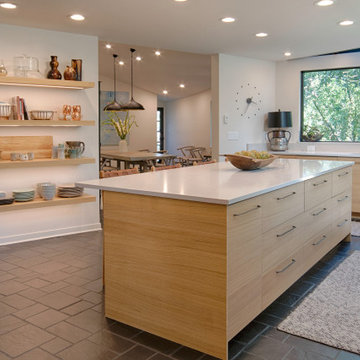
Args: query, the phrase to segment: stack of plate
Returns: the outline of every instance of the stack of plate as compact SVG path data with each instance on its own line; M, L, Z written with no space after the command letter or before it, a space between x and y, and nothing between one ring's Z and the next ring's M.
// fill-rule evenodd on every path
M63 185L58 187L58 196L64 198L80 197L83 193L83 189L82 187L78 187L72 184L73 185Z
M14 197L16 202L24 202L31 201L34 199L35 195L35 190L33 189L23 189L19 190L14 190L13 193L13 197Z
M0 205L5 205L12 204L14 202L14 198L13 197L11 198L1 198L0 201Z

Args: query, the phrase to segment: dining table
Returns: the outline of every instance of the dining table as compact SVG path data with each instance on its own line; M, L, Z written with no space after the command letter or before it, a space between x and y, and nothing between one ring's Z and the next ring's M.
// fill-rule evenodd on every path
M129 152L121 152L117 150L101 150L100 156L101 158L101 171L107 163L112 160L117 161L117 169L121 169L121 163L124 163L124 168L127 169L132 166L139 165L140 172L143 172L151 168L151 166L156 166L158 161L165 165L172 165L174 161L177 156L172 154L152 152L139 151Z

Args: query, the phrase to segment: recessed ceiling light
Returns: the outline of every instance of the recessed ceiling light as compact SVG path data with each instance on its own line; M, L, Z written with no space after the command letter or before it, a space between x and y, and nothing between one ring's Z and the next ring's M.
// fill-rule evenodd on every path
M354 21L350 20L342 20L344 21L340 21L338 24L341 26L349 26L354 24Z
M287 52L284 53L284 56L288 57L292 55L292 53L287 51Z
M17 7L15 4L11 3L1 3L0 5L2 8L9 9L16 9Z
M185 84L180 84L179 87L181 88L185 88Z
M161 54L161 52L157 50L156 52L155 50L155 55L158 56L162 55Z
M136 58L137 61L141 61L142 59L142 57L138 56Z
M264 32L259 32L261 33L257 33L256 36L257 37L263 38L268 36L268 34Z
M225 18L221 18L221 21L225 23L230 23L235 22L236 19L232 17L223 17Z
M112 48L111 44L106 44L106 48L109 49L111 49Z
M330 6L334 4L334 0L319 0L314 3L314 4L318 6L324 7L326 6Z
M82 15L80 14L74 14L70 16L71 19L77 21L82 21L86 18Z
M125 64L123 60L122 62L120 59L119 64L119 65L123 66Z
M173 0L176 2L186 2L188 0Z
M168 91L167 90L163 90L163 94L167 95L168 93Z

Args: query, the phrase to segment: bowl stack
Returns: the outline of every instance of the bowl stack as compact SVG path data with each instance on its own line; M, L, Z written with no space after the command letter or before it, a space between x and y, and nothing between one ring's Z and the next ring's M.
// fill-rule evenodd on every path
M9 120L11 113L11 105L7 103L1 102L0 103L0 120Z
M74 185L63 185L58 187L58 196L64 198L80 197L83 193L83 189L82 187L78 187Z
M41 197L45 200L52 200L54 197L56 193L56 185L52 183L41 183L37 185L38 187L38 192Z
M34 199L35 195L35 190L33 189L22 189L18 190L14 190L13 192L13 196L15 200L15 202L24 202L31 201Z

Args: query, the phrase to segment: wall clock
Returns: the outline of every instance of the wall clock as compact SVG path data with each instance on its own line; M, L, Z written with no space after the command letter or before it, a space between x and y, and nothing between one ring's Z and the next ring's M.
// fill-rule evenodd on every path
M241 85L240 89L236 93L236 100L235 98L236 109L239 111L242 118L250 119L256 117L259 113L262 107L262 103L261 94L257 86L255 86L250 83L245 83L247 84Z

